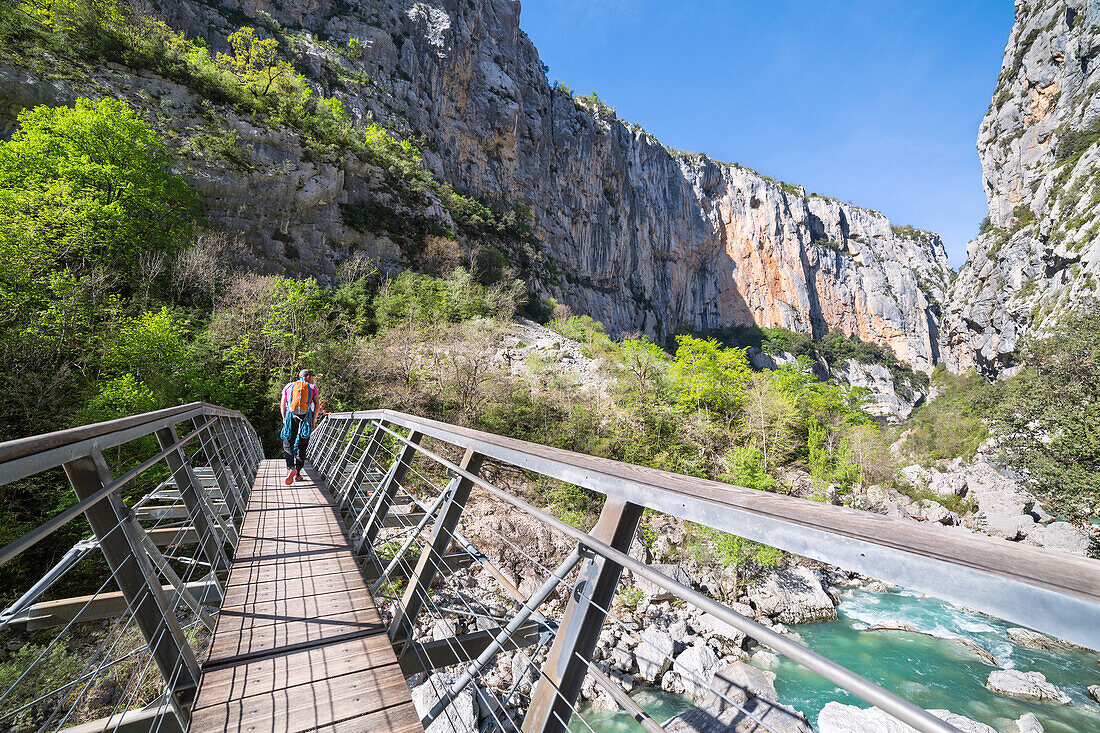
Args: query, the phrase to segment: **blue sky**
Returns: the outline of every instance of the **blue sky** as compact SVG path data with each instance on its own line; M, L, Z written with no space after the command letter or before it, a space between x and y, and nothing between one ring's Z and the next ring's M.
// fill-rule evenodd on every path
M885 213L896 224L910 224L941 233L956 268L965 260L965 248L987 211L975 143L978 126L990 100L1012 22L1013 0L836 2L657 0L522 0L521 28L532 38L552 79L562 79L577 93L595 91L626 120L640 124L668 145L743 164L770 176Z

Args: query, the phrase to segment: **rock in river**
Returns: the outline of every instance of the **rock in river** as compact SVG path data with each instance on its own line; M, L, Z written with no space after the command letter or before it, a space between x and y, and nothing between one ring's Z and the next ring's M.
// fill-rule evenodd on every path
M834 701L826 704L818 716L818 733L914 733L916 730L877 708L862 709L852 705L845 705ZM998 733L995 729L989 726L945 710L929 710L928 712L955 727L964 733Z
M817 575L806 566L797 567L774 570L748 592L749 598L759 611L784 623L795 624L821 620L837 619L836 608Z
M1054 684L1047 681L1044 675L1038 672L1025 672L1018 670L998 670L991 672L987 680L986 687L996 693L1016 698L1034 700L1047 700L1067 704L1071 702L1069 696Z

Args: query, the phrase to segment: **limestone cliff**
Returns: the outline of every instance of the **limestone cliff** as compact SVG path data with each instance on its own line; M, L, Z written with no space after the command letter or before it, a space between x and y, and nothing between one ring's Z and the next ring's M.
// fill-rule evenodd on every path
M951 270L939 237L908 228L893 228L884 216L780 183L742 167L670 151L637 126L624 123L602 103L577 98L548 84L537 51L519 27L520 4L511 0L438 0L434 2L313 0L309 2L158 0L153 4L169 23L220 46L229 30L248 19L273 17L293 40L301 62L357 115L426 140L425 162L454 186L485 199L529 204L539 245L559 276L540 285L542 292L602 321L614 332L643 331L662 338L682 327L697 330L740 324L778 325L819 335L832 328L892 346L901 359L927 371L938 359L938 318ZM354 59L329 52L355 38L362 42L363 55ZM370 86L333 82L333 78L370 78Z
M1062 309L1076 305L1097 294L1100 260L1100 118L1100 2L1092 0L1017 2L1015 19L992 102L979 130L978 143L990 216L984 232L968 246L968 259L951 288L944 319L944 359L954 369L973 367L992 377L1010 365L1022 334L1053 322Z
M360 123L373 120L416 142L428 167L440 178L485 202L526 206L544 263L534 289L602 321L615 333L642 331L663 339L681 327L695 331L741 324L778 325L819 336L833 329L891 346L901 360L927 371L938 361L939 317L951 273L940 238L910 227L894 227L880 214L781 183L746 168L671 150L636 125L626 124L599 100L575 97L549 84L536 50L519 26L520 3L510 0L300 0L152 0L146 7L173 26L223 51L228 34L245 24L279 38L283 49L321 94L338 97ZM309 149L295 131L211 105L194 91L148 73L119 67L90 69L84 78L49 77L16 59L1 68L0 114L9 119L24 104L70 102L75 96L111 93L139 106L180 155L183 172L203 195L210 224L239 232L249 246L248 264L268 271L331 276L343 260L359 251L392 266L414 259L394 229L451 229L447 210L431 198L414 204L388 191L384 172L354 157Z

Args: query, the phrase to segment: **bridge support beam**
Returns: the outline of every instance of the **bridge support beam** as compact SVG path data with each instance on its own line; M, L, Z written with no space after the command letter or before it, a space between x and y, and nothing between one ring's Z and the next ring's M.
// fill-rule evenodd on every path
M199 673L199 665L146 553L135 533L129 518L130 511L116 492L85 510L85 515L98 540L101 550L147 644L177 708L182 711L186 710L194 699ZM91 454L64 464L64 470L79 500L90 496L112 482L113 478L101 453L95 449Z
M434 529L431 542L426 545L411 576L401 602L395 610L389 631L391 641L403 643L411 639L411 630L428 594L431 585L439 571L441 559L448 551L473 485L469 479L462 477L442 508ZM459 467L468 473L476 475L485 458L473 449L468 448Z
M199 535L200 551L215 573L221 572L228 573L230 565L225 549L225 542L231 538L220 536L216 517L210 512L205 493L192 468L189 458L180 447L167 455L165 459L179 489L192 523ZM164 450L178 442L179 438L174 427L169 427L156 432L156 437L159 447Z
M530 704L522 725L522 733L561 733L565 730L578 698L583 680L588 670L585 660L590 659L617 587L623 566L606 558L597 556L587 560L580 570L574 592L567 606ZM628 552L643 511L644 507L608 496L595 528L591 532L592 536L623 552Z
M371 506L370 515L363 526L362 535L356 550L359 555L372 545L384 523L391 507L398 488L401 486L410 468L410 464L416 453L415 445L419 444L423 436L418 431L411 431L405 444L379 486L368 499L360 515L359 522Z

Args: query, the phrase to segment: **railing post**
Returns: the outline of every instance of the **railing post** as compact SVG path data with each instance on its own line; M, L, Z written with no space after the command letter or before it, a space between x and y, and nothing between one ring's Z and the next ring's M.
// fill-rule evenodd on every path
M401 602L397 605L389 630L390 639L396 642L403 642L411 639L411 629L415 623L431 585L438 573L440 560L449 547L474 483L462 476L458 484L446 502L435 525L431 542L425 547L409 580ZM485 457L468 447L459 467L468 473L477 475Z
M220 537L215 529L216 521L207 503L205 493L191 466L190 460L181 447L167 454L165 458L185 505L199 540L200 550L213 572L228 572L230 564L224 550L225 538ZM155 432L158 445L163 450L179 441L174 425Z
M230 470L237 485L242 504L247 505L250 488L247 484L247 475L243 462L236 445L226 428L227 419L220 416L215 424L217 442L222 452L226 456Z
M579 695L582 683L587 671L585 660L591 659L597 640L616 590L622 569L621 565L603 557L595 557L586 561L579 572L576 585L565 611L522 724L522 733L560 733L565 730ZM643 507L609 496L590 535L618 550L628 552L643 511Z
M199 675L198 663L146 554L129 521L130 510L116 492L89 508L84 513L99 542L100 548L146 642L178 710L186 712L193 700ZM96 449L91 454L64 464L64 470L78 498L83 499L96 492L113 480L102 454Z
M217 418L206 430L206 442L202 443L202 448L207 458L212 473L226 503L229 508L231 520L238 529L244 516L245 507L235 479L231 480L222 457L216 434ZM203 422L202 417L198 417L193 420L194 429L199 430Z
M341 491L340 504L341 514L347 510L354 510L354 494L361 485L369 471L379 448L384 434L383 426L385 423L380 421L375 427L370 440L354 471L350 476L345 488Z
M331 442L326 446L319 465L316 466L319 472L327 478L331 465L340 445L347 437L352 426L351 419L341 421L339 425L335 425L331 435Z
M408 443L404 444L393 465L364 507L361 514L365 514L367 507L373 504L370 517L363 526L362 535L356 550L357 553L362 553L365 548L371 546L379 533L391 507L398 488L401 486L410 468L410 464L416 453L415 445L419 444L423 436L420 432L413 430L408 437Z

